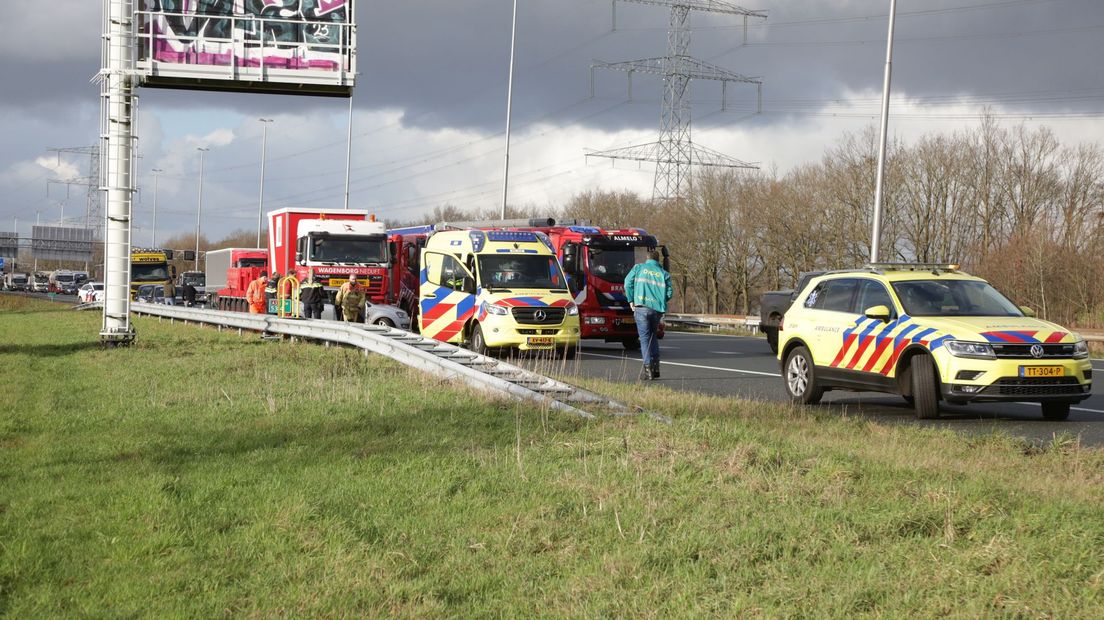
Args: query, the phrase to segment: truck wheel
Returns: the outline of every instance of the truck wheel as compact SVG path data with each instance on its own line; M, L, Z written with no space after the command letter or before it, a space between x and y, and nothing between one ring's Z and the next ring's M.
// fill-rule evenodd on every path
M816 379L814 365L809 351L804 347L799 346L792 350L787 357L784 367L784 377L786 389L792 401L796 403L809 405L819 403L825 390L818 383Z
M1070 412L1070 404L1059 402L1045 402L1041 404L1043 418L1049 421L1063 421L1068 419Z
M929 355L918 355L912 359L911 367L912 389L912 396L914 400L915 414L918 419L938 419L940 415L939 408L938 392L934 362Z
M778 353L779 335L777 327L767 327L765 329L766 339L772 353L776 354Z
M471 351L480 355L489 355L489 351L484 338L481 327L477 322L472 329L470 337L470 349Z
M624 340L623 345L626 351L640 351L641 347L640 339Z

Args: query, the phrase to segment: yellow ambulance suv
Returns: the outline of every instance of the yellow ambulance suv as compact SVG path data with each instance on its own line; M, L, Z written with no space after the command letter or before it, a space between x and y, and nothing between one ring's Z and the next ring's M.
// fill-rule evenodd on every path
M549 239L543 233L496 230L447 230L430 234L421 253L420 292L417 323L424 336L451 343L466 344L475 352L485 354L494 349L513 348L524 350L562 350L570 357L576 356L580 334L579 311L571 296L567 282Z
M1070 406L1090 397L1092 374L1087 345L1079 336L1055 324L1035 318L1032 310L1017 306L984 280L961 272L953 265L886 263L852 271L832 272L812 279L785 314L779 337L779 358L786 390L795 403L817 403L826 391L835 389L897 393L914 405L917 418L938 418L940 401L961 405L974 402L1038 402L1046 420L1064 420L1069 416Z

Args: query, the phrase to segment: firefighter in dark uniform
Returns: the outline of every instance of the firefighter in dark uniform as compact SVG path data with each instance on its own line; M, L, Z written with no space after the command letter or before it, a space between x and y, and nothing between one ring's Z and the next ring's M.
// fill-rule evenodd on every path
M275 313L275 304L277 297L278 284L281 277L279 273L274 272L266 282L264 291L266 307L266 313Z
M304 317L308 319L321 319L324 306L325 292L323 285L316 281L313 271L311 271L306 282L301 285L300 290L300 300L303 304L304 312Z

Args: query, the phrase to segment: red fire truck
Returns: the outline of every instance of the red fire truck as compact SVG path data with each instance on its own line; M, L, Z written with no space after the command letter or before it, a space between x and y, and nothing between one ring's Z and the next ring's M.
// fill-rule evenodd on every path
M550 218L535 219L450 223L390 230L389 235L394 254L394 295L400 305L411 317L412 325L417 325L418 293L420 251L429 235L436 231L460 228L495 229L542 232L549 237L570 281L571 291L580 310L582 338L622 343L627 349L636 350L640 345L634 319L624 292L624 278L633 265L642 262L644 251L654 248L662 253L664 268L669 270L668 249L641 228L607 229L595 227L584 221L570 220L558 222ZM661 322L660 338L665 331Z
M641 348L632 312L625 294L624 278L636 263L644 261L647 249L656 249L660 251L664 268L669 270L668 248L659 244L656 238L640 228L608 229L592 226L587 221L565 220L549 225L510 226L510 230L526 230L545 233L552 242L569 279L572 293L580 309L581 339L599 339L608 342L621 342L626 349L635 350ZM663 338L665 330L661 321L658 337Z
M217 258L217 264L227 272L227 280L215 303L216 308L239 310L246 308L244 301L249 280L257 278L262 270L283 275L293 274L303 282L311 271L326 289L332 300L338 288L354 274L365 289L368 299L372 304L389 304L393 300L390 282L391 259L385 226L366 211L356 210L332 210L288 208L269 212L269 246L267 250L232 249L227 261ZM258 252L266 260L263 265L250 264L251 271L245 271L236 264L245 259L256 260ZM208 279L217 266L209 263Z

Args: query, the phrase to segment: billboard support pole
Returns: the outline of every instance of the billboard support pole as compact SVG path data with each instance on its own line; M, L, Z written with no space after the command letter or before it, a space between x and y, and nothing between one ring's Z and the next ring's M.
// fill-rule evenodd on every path
M131 218L134 189L133 167L134 143L133 124L136 101L134 95L132 22L133 18L133 0L104 0L103 61L100 77L102 114L101 139L106 145L106 184L107 202L104 247L105 259L103 320L100 334L102 343L114 346L128 344L134 340L135 332L130 319L131 248Z

